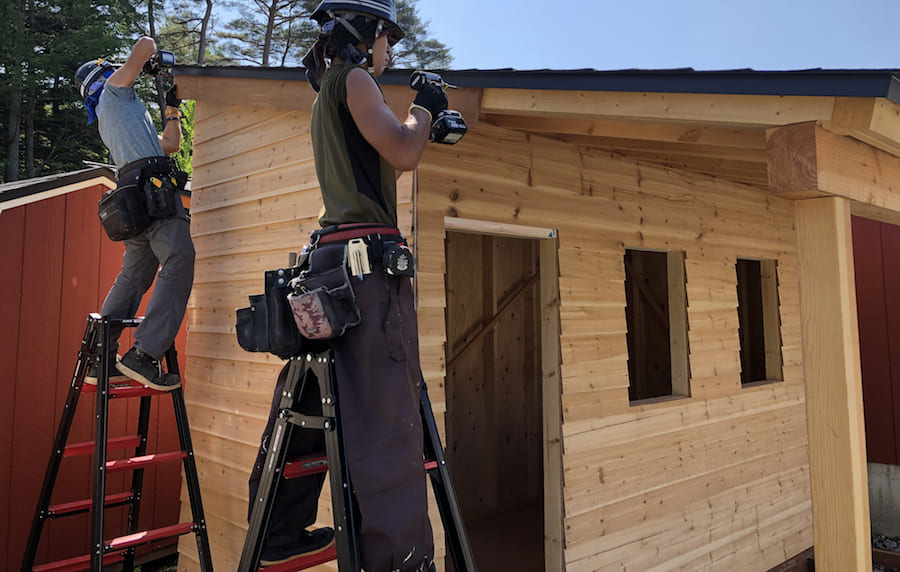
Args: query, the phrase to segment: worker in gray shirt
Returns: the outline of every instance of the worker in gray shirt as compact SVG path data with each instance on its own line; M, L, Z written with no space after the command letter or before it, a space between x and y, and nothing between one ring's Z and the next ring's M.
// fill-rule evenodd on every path
M96 384L100 359L107 359L110 380L131 378L157 390L169 391L182 385L177 372L165 373L160 363L164 355L171 346L182 322L192 285L195 253L189 230L189 220L179 195L185 179L167 155L179 151L181 138L180 111L176 85L166 93L165 126L162 135L157 134L147 110L132 86L142 73L157 75L169 53L158 52L154 38L142 37L134 46L125 64L117 66L100 59L83 64L74 77L84 99L90 122L98 118L100 136L118 168L116 190L106 194L100 204L100 217L105 230L113 240L124 240L125 250L122 267L102 306L101 315L113 318L134 318L142 298L156 278L156 285L147 306L144 319L134 332L134 346L118 361L117 352L122 326L112 328L111 336L89 368L84 382Z

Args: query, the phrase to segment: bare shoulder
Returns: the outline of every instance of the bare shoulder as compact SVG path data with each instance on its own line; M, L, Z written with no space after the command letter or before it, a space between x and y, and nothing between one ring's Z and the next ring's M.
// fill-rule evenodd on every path
M380 91L373 77L366 71L362 68L356 67L349 71L345 81L349 99L356 95L364 97L368 97L372 94L380 94Z

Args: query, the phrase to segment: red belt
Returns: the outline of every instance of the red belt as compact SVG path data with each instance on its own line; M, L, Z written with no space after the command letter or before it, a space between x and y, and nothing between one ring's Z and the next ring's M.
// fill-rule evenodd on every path
M371 235L394 236L401 238L402 236L399 230L395 228L384 226L375 226L365 223L352 223L337 226L339 230L325 234L319 235L315 242L310 242L315 245L338 242L345 242L353 239L366 237Z

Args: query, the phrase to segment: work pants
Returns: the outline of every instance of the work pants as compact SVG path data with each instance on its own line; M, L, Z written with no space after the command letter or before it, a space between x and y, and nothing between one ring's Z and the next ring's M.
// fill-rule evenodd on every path
M410 572L423 569L433 558L433 539L428 514L426 479L423 461L423 436L420 411L420 379L417 326L411 282L406 278L388 276L379 262L363 279L350 277L361 313L361 323L329 343L335 357L335 371L344 440L351 480L360 516L360 539L362 567L367 572ZM284 481L280 485L270 519L267 543L280 546L297 537L295 532L315 523L317 501L322 482L320 475ZM295 429L289 448L289 458L324 451L324 438L319 430ZM250 503L254 502L265 456L281 397L281 388L276 386L268 423L250 481ZM343 263L343 244L320 246L310 256L310 273L325 271ZM312 397L303 396L302 412L314 414L322 413L317 390ZM286 366L279 377L279 384L283 386Z
M126 240L122 267L102 306L101 312L103 316L115 318L134 318L137 312L142 298L152 284L159 271L154 290L148 303L143 321L134 331L135 347L157 359L161 358L171 346L179 329L184 316L193 281L195 252L191 238L189 224L184 216L155 220L148 229L134 238ZM116 348L122 330L122 326L112 326L111 339L106 346L111 349Z

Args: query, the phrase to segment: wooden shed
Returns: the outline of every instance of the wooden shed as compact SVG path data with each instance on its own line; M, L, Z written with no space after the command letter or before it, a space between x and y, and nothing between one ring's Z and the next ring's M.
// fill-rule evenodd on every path
M892 71L714 72L502 71L448 71L446 80L463 87L449 98L469 122L469 133L457 146L429 146L417 171L400 178L400 227L415 245L421 360L481 570L666 570L769 570L814 545L817 569L842 571L872 570L851 215L895 223L900 220L900 81ZM320 203L309 138L309 113L315 95L298 69L180 67L176 73L180 93L196 101L193 223L197 262L188 333L189 408L216 568L235 569L246 528L247 479L281 361L271 356L243 352L234 340L234 310L261 289L263 270L282 267L315 227ZM409 104L408 71L395 70L382 77L386 101L401 117ZM197 569L192 542L181 540L181 569ZM327 495L319 511L322 524L330 523Z
M98 311L121 266L125 246L108 240L97 217L97 204L104 192L115 187L115 172L109 167L93 167L73 172L0 184L0 340L0 432L0 570L19 570L59 420L63 411L89 313ZM167 464L145 470L140 527L144 530L176 523L179 514L180 464ZM89 554L90 522L88 513L50 521L44 527L35 563L40 564ZM92 491L92 467L89 456L67 458L63 460L52 500L54 504L91 498ZM171 406L161 408L154 402L151 412L151 431L147 452L178 449L178 437ZM79 401L69 443L94 441L94 400L85 395ZM137 426L137 402L110 404L110 437L125 436ZM108 537L120 536L126 529L126 508L118 507L107 511ZM125 491L132 481L123 474L109 477L109 493ZM171 551L175 545L169 539L140 550ZM185 337L183 330L175 344L183 353ZM132 341L127 331L121 341L126 350Z

